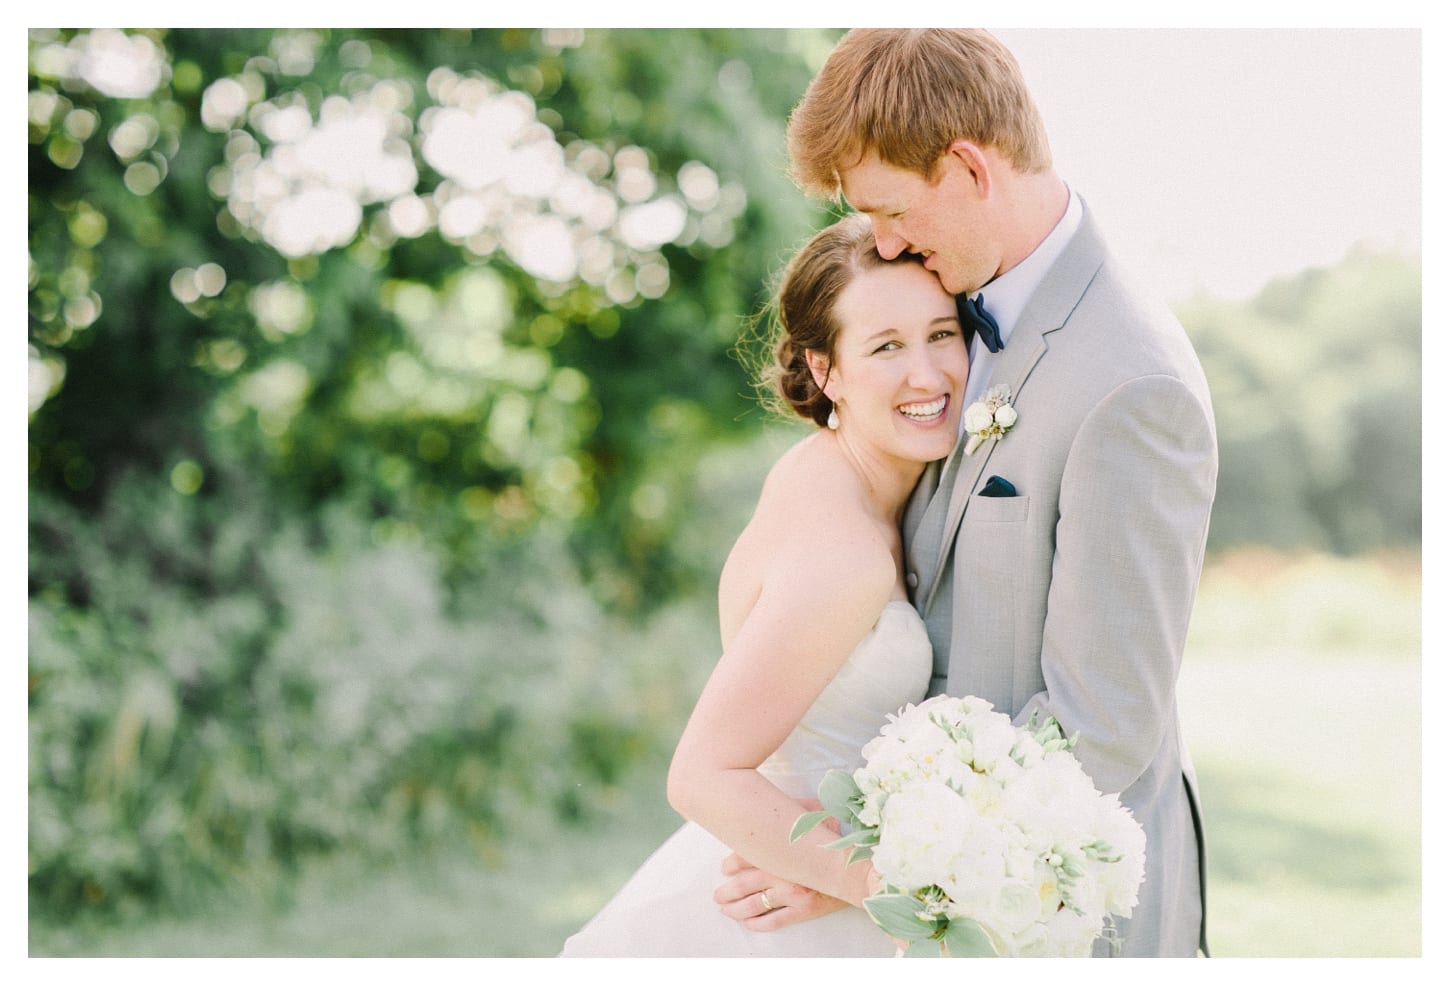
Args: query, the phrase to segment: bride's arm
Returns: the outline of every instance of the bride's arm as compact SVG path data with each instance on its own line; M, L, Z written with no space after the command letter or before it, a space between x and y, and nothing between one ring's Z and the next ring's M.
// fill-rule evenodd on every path
M866 531L842 531L817 517L812 536L785 539L751 612L725 650L700 697L675 752L668 777L668 797L673 807L756 865L774 875L858 906L871 891L869 861L846 866L847 852L821 849L836 837L822 826L792 844L788 835L803 807L755 770L780 745L876 621L895 584L895 566L888 551Z

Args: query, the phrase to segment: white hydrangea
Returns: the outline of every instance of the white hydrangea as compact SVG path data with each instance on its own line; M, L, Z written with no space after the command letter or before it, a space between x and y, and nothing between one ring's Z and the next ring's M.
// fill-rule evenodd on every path
M924 781L908 785L889 798L883 811L880 827L880 841L873 855L873 865L887 883L898 886L924 887L938 882L940 875L951 869L963 847L962 842L971 827L970 806L945 785Z

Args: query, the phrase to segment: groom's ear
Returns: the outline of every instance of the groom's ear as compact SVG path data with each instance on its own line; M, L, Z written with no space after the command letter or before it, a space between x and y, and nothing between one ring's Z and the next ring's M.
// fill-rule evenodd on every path
M951 163L964 168L978 189L984 198L991 189L991 177L988 159L981 146L974 142L964 139L959 139L949 144L946 153Z

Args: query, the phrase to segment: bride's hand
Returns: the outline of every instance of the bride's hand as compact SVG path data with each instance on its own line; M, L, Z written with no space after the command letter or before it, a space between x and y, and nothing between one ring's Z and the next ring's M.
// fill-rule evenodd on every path
M823 916L848 905L844 901L821 894L809 888L784 880L755 867L738 854L732 854L722 863L721 870L727 879L715 890L714 898L723 913L753 931L771 931Z

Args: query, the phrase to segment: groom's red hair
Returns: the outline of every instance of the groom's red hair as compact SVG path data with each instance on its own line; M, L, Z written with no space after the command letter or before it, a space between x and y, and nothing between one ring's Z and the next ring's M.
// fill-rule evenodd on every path
M884 161L930 178L947 147L958 138L996 148L1021 172L1034 173L1051 168L1051 156L1042 120L1013 55L990 33L973 29L855 29L842 38L790 117L787 135L792 174L805 191L829 199L839 194L840 171L855 164L870 149Z

